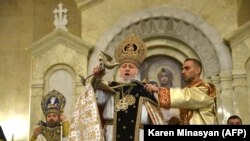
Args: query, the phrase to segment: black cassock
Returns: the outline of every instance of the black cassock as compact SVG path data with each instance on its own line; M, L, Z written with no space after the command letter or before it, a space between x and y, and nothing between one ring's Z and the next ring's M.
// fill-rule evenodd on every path
M138 141L139 139L139 134L140 128L143 128L143 125L141 125L141 117L142 107L144 100L149 101L153 103L157 103L157 101L154 96L144 89L144 85L140 82L135 80L136 81L132 81L132 83L126 84L116 82L112 82L108 85L116 91L115 100L114 104L115 110L113 123L114 127L113 134L113 139L116 139L116 141Z

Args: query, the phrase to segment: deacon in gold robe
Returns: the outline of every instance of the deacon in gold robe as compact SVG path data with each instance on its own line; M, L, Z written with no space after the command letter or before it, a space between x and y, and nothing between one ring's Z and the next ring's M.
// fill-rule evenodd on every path
M182 75L184 80L187 84L185 88L169 88L157 87L151 84L146 84L145 87L149 92L154 92L158 93L159 103L161 107L168 108L180 108L180 116L182 125L212 125L217 124L216 103L216 90L214 85L210 83L207 83L200 79L200 75L202 70L202 66L201 62L196 59L186 59L182 67Z

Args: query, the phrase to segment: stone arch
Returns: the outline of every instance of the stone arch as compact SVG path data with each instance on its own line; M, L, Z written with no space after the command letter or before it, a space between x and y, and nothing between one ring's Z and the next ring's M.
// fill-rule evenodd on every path
M60 70L64 70L68 72L71 76L73 80L74 83L76 80L75 81L76 77L76 73L74 69L70 66L66 64L56 64L54 65L49 67L44 74L44 87L45 85L44 90L45 94L49 91L48 80L55 71Z
M245 65L246 75L246 83L247 91L246 89L247 94L246 92L247 95L248 103L250 103L250 59L249 57L246 61ZM247 110L250 112L250 109Z
M230 53L228 48L224 45L223 40L214 29L207 24L202 18L187 11L180 9L172 7L158 7L154 8L148 9L120 18L114 26L105 33L103 35L97 42L96 47L92 54L89 61L94 63L89 64L89 68L88 72L92 72L93 65L99 63L95 56L97 56L100 51L104 51L108 53L113 56L115 46L123 39L129 35L129 34L134 33L141 37L146 43L155 38L164 38L168 40L162 42L169 40L176 42L181 42L186 46L184 50L188 49L196 53L204 65L205 75L207 77L217 75L222 72L230 73L232 69L232 63ZM151 44L147 44L149 48Z
M184 44L180 42L173 41L170 39L166 39L157 37L159 38L151 39L148 41L146 41L146 46L148 46L148 49L147 58L141 67L141 78L148 78L149 80L153 79L153 80L157 79L156 74L162 67L167 68L172 72L175 77L174 78L173 83L175 87L180 87L184 86L184 82L182 80L181 76L181 72L182 64L186 58L195 58L199 59L198 54ZM202 77L204 75L203 71L202 73Z

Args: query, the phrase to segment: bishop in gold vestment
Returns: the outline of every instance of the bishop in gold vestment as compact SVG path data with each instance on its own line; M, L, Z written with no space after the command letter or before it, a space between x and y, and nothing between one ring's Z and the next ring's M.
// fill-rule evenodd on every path
M69 127L69 122L66 118L62 112L65 106L66 102L66 100L63 94L62 95L59 91L53 90L48 93L48 94L44 96L41 102L41 106L46 119L46 122L40 121L34 131L30 140L31 141L68 141Z

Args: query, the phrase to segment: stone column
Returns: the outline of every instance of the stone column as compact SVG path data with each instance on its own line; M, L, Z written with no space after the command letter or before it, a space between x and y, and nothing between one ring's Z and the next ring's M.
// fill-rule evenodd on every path
M221 90L220 95L218 95L219 98L217 99L220 99L220 102L218 106L218 112L220 116L220 119L222 124L226 123L228 116L235 112L234 109L234 99L232 83L232 77L231 73L226 72L224 73L220 73L220 86Z
M249 110L248 98L247 94L247 90L246 75L244 72L240 71L234 71L233 78L234 95L235 107L235 114L239 115L241 117L248 117L250 115ZM249 118L245 118L243 121L244 124L248 124L250 123L250 119Z
M217 118L219 123L222 123L223 117L223 113L219 111L219 106L220 108L222 104L222 100L220 98L220 93L221 89L220 86L219 77L217 74L216 76L212 76L211 78L211 82L215 85L216 89L216 95L217 93L216 97L216 101L217 113Z

